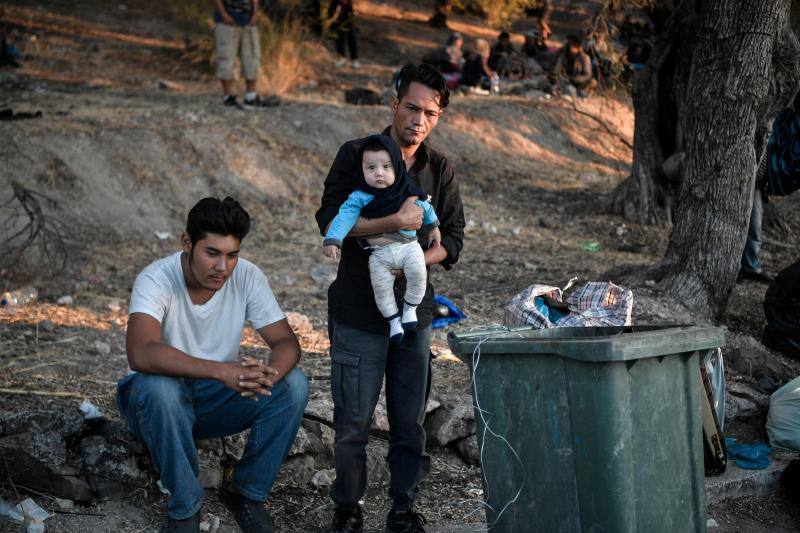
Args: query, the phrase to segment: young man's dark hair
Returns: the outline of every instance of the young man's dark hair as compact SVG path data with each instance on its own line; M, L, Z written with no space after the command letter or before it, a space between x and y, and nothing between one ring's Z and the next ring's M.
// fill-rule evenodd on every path
M507 31L503 31L499 34L498 39L500 41L506 41L510 40L510 35Z
M425 63L418 65L409 64L403 67L398 74L396 80L395 85L398 100L401 100L408 92L409 87L412 82L417 82L439 93L439 105L440 109L446 108L449 102L450 92L446 85L446 81L440 71L437 68Z
M581 38L577 35L573 34L571 34L567 36L566 40L568 45L570 45L581 46L582 44Z
M231 235L240 241L247 235L250 229L250 216L236 200L228 196L222 201L214 197L208 197L201 200L190 210L187 219L186 231L189 235L193 244L202 239L209 233L226 236Z

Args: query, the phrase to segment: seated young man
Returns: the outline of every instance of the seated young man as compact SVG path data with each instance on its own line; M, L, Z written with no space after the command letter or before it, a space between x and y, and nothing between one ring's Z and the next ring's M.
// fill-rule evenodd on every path
M254 264L239 258L240 243L251 227L249 214L230 196L223 201L205 197L190 210L185 233L180 236L183 250L150 264L137 277L132 291L126 342L128 361L132 372L117 384L117 404L131 431L146 443L163 484L170 492L165 531L198 532L203 490L198 480L199 466L194 439L226 436L251 429L244 453L222 497L244 532L272 532L271 519L263 504L269 493L279 469L296 436L308 396L308 381L296 366L300 358L299 344L273 295L264 273ZM254 358L237 359L244 322L252 324L272 350L268 363Z

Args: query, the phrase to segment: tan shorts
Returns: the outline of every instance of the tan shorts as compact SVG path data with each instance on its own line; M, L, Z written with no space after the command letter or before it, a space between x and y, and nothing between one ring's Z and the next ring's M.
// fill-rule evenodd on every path
M257 80L258 72L260 61L260 47L259 36L257 27L253 25L242 27L235 25L229 25L218 22L215 26L215 40L217 77L222 80L233 80L235 62L238 51L245 80Z

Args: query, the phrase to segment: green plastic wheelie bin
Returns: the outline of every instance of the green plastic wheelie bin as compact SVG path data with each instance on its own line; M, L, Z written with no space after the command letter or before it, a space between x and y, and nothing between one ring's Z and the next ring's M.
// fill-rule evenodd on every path
M450 333L447 340L453 352L470 367L488 523L492 532L670 532L701 532L706 530L699 360L706 351L724 345L725 329L716 327L627 327L491 329Z

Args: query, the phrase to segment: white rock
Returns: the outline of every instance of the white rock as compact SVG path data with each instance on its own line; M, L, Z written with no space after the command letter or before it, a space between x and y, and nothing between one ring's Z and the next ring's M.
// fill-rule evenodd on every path
M715 528L719 527L719 525L716 520L712 518L708 518L707 521L707 529Z
M60 509L64 510L68 510L74 508L74 503L72 500L59 498L55 497L57 498L54 498L55 502L59 508Z
M94 342L94 346L95 348L100 354L107 355L111 352L111 348L110 345L102 341L98 340Z
M69 295L65 295L59 298L58 297L57 303L58 305L71 306L74 302L73 297Z
M110 301L106 306L110 311L115 312L115 313L120 311L121 310L121 306L119 302L115 300Z
M332 486L333 482L336 478L335 469L330 469L328 470L320 470L314 473L311 479L311 484L318 488L328 488Z

